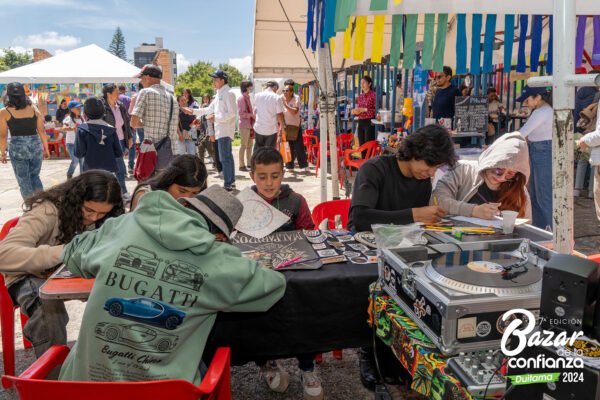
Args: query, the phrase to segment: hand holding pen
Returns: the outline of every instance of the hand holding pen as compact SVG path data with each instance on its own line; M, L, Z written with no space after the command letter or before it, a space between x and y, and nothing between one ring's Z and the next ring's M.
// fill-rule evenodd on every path
M478 205L474 207L472 214L473 217L490 220L499 214L499 208L502 203L483 203L485 204Z

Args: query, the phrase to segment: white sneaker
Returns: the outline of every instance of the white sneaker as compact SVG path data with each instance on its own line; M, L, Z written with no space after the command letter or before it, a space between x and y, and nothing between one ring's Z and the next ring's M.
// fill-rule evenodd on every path
M281 366L278 361L270 360L261 368L261 374L265 380L270 389L275 392L281 393L286 391L289 385L289 374Z
M323 390L320 379L316 375L314 371L301 371L301 380L303 388L304 396L304 400L323 400L324 396Z
M306 173L310 173L311 172L309 167L306 167L302 170Z

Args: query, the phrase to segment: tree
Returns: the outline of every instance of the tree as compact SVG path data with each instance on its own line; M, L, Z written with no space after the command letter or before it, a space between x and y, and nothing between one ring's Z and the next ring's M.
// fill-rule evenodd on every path
M245 77L238 69L228 64L221 64L216 68L212 63L204 61L200 61L191 65L190 65L187 71L177 77L175 91L180 94L185 88L190 88L194 96L199 98L205 94L213 95L214 91L212 79L208 74L215 71L218 68L226 72L229 76L229 80L228 84L232 87L241 85L239 84Z
M0 56L0 72L8 70L29 64L33 62L32 56L26 53L18 53L11 49L2 49L3 55Z
M125 43L125 39L120 27L117 27L112 39L111 43L109 47L109 52L122 59L128 62L127 57Z

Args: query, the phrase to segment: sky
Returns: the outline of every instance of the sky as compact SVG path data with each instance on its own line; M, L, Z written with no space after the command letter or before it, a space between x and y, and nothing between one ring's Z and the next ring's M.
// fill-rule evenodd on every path
M237 67L246 75L251 72L251 60L254 16L254 0L248 0L95 0L0 0L0 24L2 31L0 38L0 48L11 48L21 52L34 48L43 48L55 54L90 44L108 48L117 25L121 27L125 38L128 59L133 59L133 49L143 43L154 43L156 37L163 37L164 47L177 52L178 72L183 73L189 64L199 61L208 61L214 64L229 63Z

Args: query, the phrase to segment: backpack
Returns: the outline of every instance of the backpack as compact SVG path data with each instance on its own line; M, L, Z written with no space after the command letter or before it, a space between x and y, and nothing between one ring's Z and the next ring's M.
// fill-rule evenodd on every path
M594 102L585 108L580 112L580 118L577 124L578 127L581 128L584 134L594 131L596 128L598 112L598 102Z

